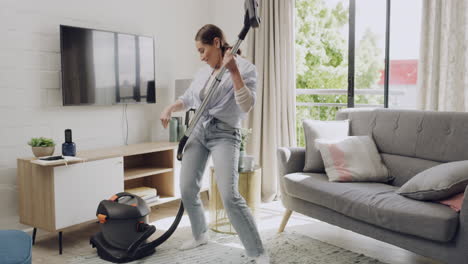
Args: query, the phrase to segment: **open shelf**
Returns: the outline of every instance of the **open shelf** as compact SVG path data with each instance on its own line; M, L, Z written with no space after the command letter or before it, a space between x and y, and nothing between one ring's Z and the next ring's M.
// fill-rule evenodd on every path
M149 205L150 207L172 201L177 199L175 191L175 169L174 156L175 158L174 148L169 149L165 149L149 151L143 151L140 153L124 156L124 190L126 190L141 187L155 188L160 198L157 202L151 203Z
M125 181L126 181L143 177L160 174L173 171L173 168L166 168L147 166L142 167L126 168L124 170L124 177Z
M160 197L158 201L153 203L149 203L148 206L150 207L162 204L173 201L178 200L180 200L180 198L171 196L163 196L161 197Z

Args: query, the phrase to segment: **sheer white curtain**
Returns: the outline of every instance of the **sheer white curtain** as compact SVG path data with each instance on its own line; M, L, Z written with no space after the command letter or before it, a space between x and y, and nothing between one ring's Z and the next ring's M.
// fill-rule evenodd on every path
M420 109L445 111L468 111L468 0L423 0L421 48L418 75L418 106Z
M294 0L260 0L260 13L262 21L259 28L249 33L247 40L247 57L257 66L258 76L256 105L243 126L252 128L252 135L248 143L247 152L255 155L256 159L262 167L262 201L270 201L276 198L278 194L278 181L276 152L278 147L285 146L292 146L296 145L295 130L295 81L294 24Z

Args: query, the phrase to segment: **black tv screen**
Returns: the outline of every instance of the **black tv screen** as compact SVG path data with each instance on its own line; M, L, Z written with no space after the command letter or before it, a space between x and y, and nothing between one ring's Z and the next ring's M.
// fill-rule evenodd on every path
M106 31L61 25L60 27L62 86L63 105L106 105L136 103L155 103L156 97L154 71L154 41L152 37Z

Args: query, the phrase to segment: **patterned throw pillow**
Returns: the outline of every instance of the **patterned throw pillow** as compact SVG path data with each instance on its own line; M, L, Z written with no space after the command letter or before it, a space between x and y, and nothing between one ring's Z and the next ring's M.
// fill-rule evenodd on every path
M392 179L387 168L383 163L380 155L374 142L370 136L351 136L341 140L329 140L319 139L315 141L323 159L326 173L330 181L337 182L387 182Z

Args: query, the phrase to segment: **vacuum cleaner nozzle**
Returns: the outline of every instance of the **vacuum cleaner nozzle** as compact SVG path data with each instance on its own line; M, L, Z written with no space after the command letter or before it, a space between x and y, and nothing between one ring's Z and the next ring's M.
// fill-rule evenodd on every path
M259 5L257 0L246 0L244 3L244 7L248 15L249 22L251 27L256 28L260 25L261 20L259 15L258 13L258 9Z

